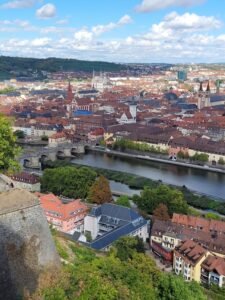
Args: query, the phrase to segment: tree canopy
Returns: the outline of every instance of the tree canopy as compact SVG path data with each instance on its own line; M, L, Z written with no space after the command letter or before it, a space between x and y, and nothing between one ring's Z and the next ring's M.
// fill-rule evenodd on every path
M173 213L181 213L186 214L188 211L188 207L187 203L184 199L184 196L182 192L165 185L159 185L158 187L154 188L145 187L140 196L139 197L135 197L135 201L139 208L149 213L149 214L153 214L154 210L160 205L158 204L163 204L167 206L169 215L172 216Z
M156 219L166 221L170 219L169 212L168 214L168 209L166 205L161 203L161 204L158 205L153 212L153 214Z
M124 206L129 208L131 207L129 199L129 197L125 195L120 196L116 201L116 204L119 205Z
M45 170L41 179L41 188L43 192L51 192L57 195L63 195L67 197L74 198L78 198L85 199L87 196L90 188L95 181L97 175L95 171L94 171L89 168L84 167L78 168L71 167L63 167L52 169L47 169Z
M5 172L11 172L16 171L20 168L19 163L16 159L20 152L20 148L16 146L16 136L13 134L11 121L7 118L2 115L0 115L0 171Z
M55 274L56 279L47 277L43 278L39 282L39 288L33 296L29 297L29 300L53 300L57 299L62 300L83 300L87 299L94 300L196 300L206 300L207 298L199 284L194 282L186 282L180 277L163 273L157 268L155 263L152 258L142 253L138 253L134 248L134 238L130 238L125 241L129 255L129 259L120 259L117 251L112 251L106 255L96 256L92 250L76 245L70 245L70 250L76 255L72 262L64 266L62 272Z
M135 237L124 236L119 239L114 243L114 247L116 251L116 255L121 261L125 261L133 257L134 253L136 252L143 253L145 252L143 240L138 237L133 238Z
M88 197L88 200L93 203L100 204L111 202L112 198L112 195L109 182L104 176L100 175L93 184L90 189Z

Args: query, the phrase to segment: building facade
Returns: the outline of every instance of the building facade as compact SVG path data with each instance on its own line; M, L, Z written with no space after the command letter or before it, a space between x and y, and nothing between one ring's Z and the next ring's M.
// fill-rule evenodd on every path
M90 246L91 247L97 250L103 250L105 251L109 249L113 242L123 236L137 236L141 238L145 242L149 236L148 226L149 226L147 221L135 211L129 208L113 204L105 204L92 208L89 214L85 217L84 222L84 233L90 235L91 239Z
M43 194L37 193L42 207L44 211L48 221L53 227L59 231L70 234L72 234L76 231L82 231L83 227L84 219L88 211L88 207L85 204L81 203L80 199L70 201L66 203L53 194L49 194L45 195Z

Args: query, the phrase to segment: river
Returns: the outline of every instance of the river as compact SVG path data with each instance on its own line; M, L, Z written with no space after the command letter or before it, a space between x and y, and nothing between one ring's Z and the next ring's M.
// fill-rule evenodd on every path
M156 180L160 180L165 183L180 186L184 185L191 190L201 193L224 199L225 201L225 174L221 174L208 171L188 168L174 165L170 165L162 163L158 163L136 159L118 157L108 153L89 152L79 158L73 159L71 163L90 166L125 172L134 174ZM126 192L125 188L121 187L119 191Z

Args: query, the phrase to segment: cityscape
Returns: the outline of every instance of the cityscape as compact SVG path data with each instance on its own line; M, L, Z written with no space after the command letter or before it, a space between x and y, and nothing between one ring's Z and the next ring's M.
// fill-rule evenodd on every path
M106 1L79 0L65 4L58 0L47 1L37 0L4 0L0 5L0 129L0 300L96 300L161 299L220 300L225 299L225 68L224 54L225 46L224 15L225 3L221 0L156 0Z

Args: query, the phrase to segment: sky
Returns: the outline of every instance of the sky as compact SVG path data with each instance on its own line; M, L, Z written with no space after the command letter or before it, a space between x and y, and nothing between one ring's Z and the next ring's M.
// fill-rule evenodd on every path
M96 60L129 63L184 63L213 62L225 62L225 0L49 0L0 0L0 55L43 58L50 57L72 58L90 60Z

